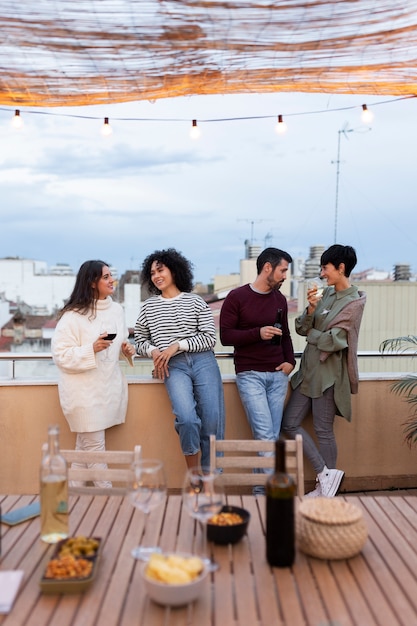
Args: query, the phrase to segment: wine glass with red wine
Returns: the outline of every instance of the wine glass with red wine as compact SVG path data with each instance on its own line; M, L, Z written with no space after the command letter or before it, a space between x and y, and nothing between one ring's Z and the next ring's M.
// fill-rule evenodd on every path
M114 340L117 335L117 328L115 322L108 322L106 323L102 323L100 329L100 334L102 335L107 332L107 335L101 338L110 342ZM109 358L109 352L111 348L111 343L105 351L104 356L102 360L107 361L113 360Z

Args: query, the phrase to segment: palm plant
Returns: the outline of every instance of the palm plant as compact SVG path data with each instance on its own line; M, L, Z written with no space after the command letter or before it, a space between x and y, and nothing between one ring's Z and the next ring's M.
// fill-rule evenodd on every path
M391 388L394 393L404 396L406 402L410 404L412 408L412 415L403 423L404 429L405 440L410 447L417 442L417 375L412 374L408 374L403 378L393 383ZM381 353L394 352L409 353L413 355L417 355L417 336L412 335L400 337L385 340L380 345L379 349Z

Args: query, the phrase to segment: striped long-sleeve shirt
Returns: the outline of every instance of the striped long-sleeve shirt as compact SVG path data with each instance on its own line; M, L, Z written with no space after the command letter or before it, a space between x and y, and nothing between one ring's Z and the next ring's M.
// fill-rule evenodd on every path
M183 292L173 298L164 298L160 295L150 297L143 304L135 328L135 342L138 355L150 357L155 347L162 351L175 342L179 343L180 351L199 352L213 350L216 342L215 326L212 313L206 302L196 294Z

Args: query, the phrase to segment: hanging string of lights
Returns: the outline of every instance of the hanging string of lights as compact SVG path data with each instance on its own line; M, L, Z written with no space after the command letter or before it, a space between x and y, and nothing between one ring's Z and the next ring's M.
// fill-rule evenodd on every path
M201 135L201 129L197 123L218 123L238 121L244 121L264 119L273 119L277 120L275 129L278 134L284 134L287 130L287 124L283 119L288 117L322 114L348 110L361 109L361 118L363 123L370 123L374 117L373 111L369 109L367 104L363 104L359 107L356 105L311 111L297 112L275 115L261 115L225 118L193 119L191 121L190 137L197 140ZM177 123L190 122L190 119L178 118L159 118L123 117L111 118L119 122L146 122ZM47 111L25 110L23 115L45 115L49 116L96 120L103 119L102 117L67 113L59 113ZM20 109L15 109L11 122L14 128L18 129L22 127L24 123ZM409 95L373 103L371 108L403 100L417 97L414 93ZM104 117L104 121L101 128L101 132L104 136L108 136L112 134L113 130L110 124L109 117ZM10 111L9 108L0 107L1 111Z

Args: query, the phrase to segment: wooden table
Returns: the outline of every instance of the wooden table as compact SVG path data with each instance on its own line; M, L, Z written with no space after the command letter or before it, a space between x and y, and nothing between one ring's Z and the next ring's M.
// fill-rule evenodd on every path
M252 515L247 536L236 546L210 546L220 567L208 583L205 595L197 602L184 608L165 609L149 601L143 589L139 574L140 563L131 558L130 551L140 540L159 543L163 549L188 551L199 550L201 537L199 529L181 506L180 495L168 496L165 507L152 513L144 532L144 516L120 496L71 496L70 533L103 537L103 550L97 577L90 590L82 594L57 596L41 595L38 582L53 548L39 540L39 517L11 528L1 524L2 548L1 569L23 569L25 574L19 594L10 613L0 617L1 626L93 625L102 626L165 625L232 626L296 626L300 625L323 626L388 626L417 624L417 496L362 496L345 498L362 507L368 524L369 538L361 554L347 561L324 561L307 557L299 551L292 569L271 569L265 561L264 518L264 500L248 496L230 496L228 502L246 507ZM3 512L34 500L33 496L10 496L1 498Z

